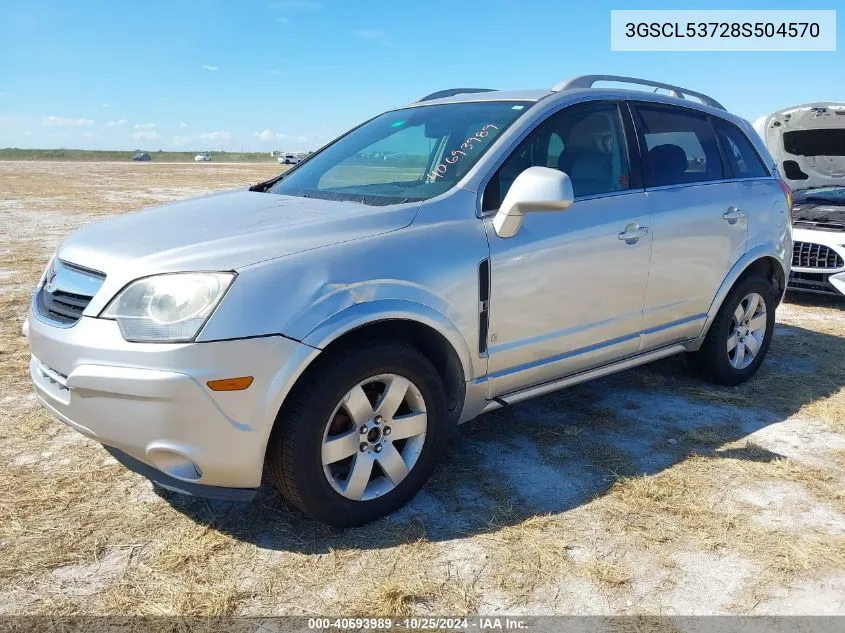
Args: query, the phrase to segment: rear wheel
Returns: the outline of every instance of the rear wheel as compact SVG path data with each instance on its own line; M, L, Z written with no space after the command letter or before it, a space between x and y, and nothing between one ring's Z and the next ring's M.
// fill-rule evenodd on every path
M431 474L445 436L446 406L443 388L438 374L427 358L412 347L400 342L385 342L332 354L321 360L294 390L280 413L268 449L268 467L276 485L288 501L316 519L338 526L354 526L374 520L402 506L415 495Z
M737 385L750 379L762 363L768 350L774 332L776 299L775 291L770 282L761 276L753 276L744 280L732 289L726 298L710 329L700 350L692 354L693 363L705 376L717 384L728 385Z

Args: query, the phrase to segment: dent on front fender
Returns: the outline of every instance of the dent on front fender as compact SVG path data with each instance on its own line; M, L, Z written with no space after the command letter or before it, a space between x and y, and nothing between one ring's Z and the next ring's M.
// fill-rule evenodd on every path
M323 346L352 328L375 320L404 319L418 321L435 329L451 342L463 365L466 378L484 374L487 360L477 353L479 331L478 266L489 254L483 223L465 212L464 205L453 210L441 203L422 212L409 228L316 249L257 264L238 271L239 276L199 337L198 341L279 334L315 347ZM456 216L459 211L466 217L452 218L453 211Z
M453 322L443 314L428 305L407 299L400 299L393 297L354 304L324 320L301 340L309 346L322 349L345 334L360 327L379 321L392 320L413 322L427 326L442 335L455 351L460 361L466 381L476 378L478 368L474 366L470 349L463 335Z

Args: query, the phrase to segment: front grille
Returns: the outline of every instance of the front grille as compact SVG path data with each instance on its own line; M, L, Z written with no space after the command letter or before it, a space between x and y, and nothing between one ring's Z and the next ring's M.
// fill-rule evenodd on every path
M56 385L61 389L67 390L67 376L49 367L33 356L35 360L36 366L41 375L51 383Z
M105 278L103 274L56 259L45 276L44 284L37 292L34 299L34 307L39 316L60 326L71 326L81 318L83 312L101 286Z
M820 293L842 295L829 281L830 275L823 273L812 273L791 271L788 284L790 288Z
M39 307L42 315L46 316L64 324L69 324L74 323L81 317L84 310L94 297L64 292L57 290L51 293L46 291L42 288L39 294Z
M840 222L832 220L822 220L818 221L814 220L805 220L795 220L793 224L794 228L829 231L836 232L845 232L845 222Z
M845 264L842 257L834 250L826 246L808 242L803 242L795 241L793 248L793 252L792 267L824 269L835 269L842 268Z

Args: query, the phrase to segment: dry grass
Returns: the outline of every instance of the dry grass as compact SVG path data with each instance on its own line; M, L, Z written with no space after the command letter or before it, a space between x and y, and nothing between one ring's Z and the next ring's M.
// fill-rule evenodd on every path
M679 359L669 359L633 372L634 383L645 388L660 388L705 402L736 405L757 408L762 403L765 408L785 416L795 415L824 421L839 431L845 430L845 365L841 360L845 355L845 301L790 295L778 312L778 327L787 330L788 334L776 338L773 343L773 354L781 359L777 365L767 360L753 381L739 388L714 389L690 377L689 372L679 369L683 362ZM810 306L806 308L794 302L799 300Z
M757 379L738 389L710 388L689 375L677 358L598 384L583 386L488 415L466 428L417 503L394 517L357 530L337 531L301 518L268 489L251 505L231 509L221 504L154 494L146 481L117 465L100 447L65 428L34 405L27 379L28 348L19 331L30 293L57 241L68 232L101 216L176 197L262 180L276 171L275 165L0 164L0 254L0 333L0 613L185 615L282 614L392 615L438 613L512 612L528 605L535 612L591 611L598 602L619 612L632 599L639 607L642 587L654 576L670 573L666 587L696 582L676 559L689 551L748 560L760 573L729 598L732 610L745 611L767 598L770 588L839 572L845 567L845 541L841 533L817 527L772 526L760 521L760 508L734 500L735 492L784 481L804 491L808 508L820 504L845 517L844 483L845 448L825 452L823 460L782 459L764 436L744 437L741 412L764 409L781 421L789 416L825 421L837 439L845 433L845 317L837 306L788 304L778 319L794 332L775 339L772 356ZM663 395L685 397L690 406L723 405L729 410L711 423L685 424L688 411L656 409L649 398ZM531 479L558 471L567 473L558 504L539 511L522 493L544 482ZM518 486L487 461L490 454L506 449L535 467ZM644 456L634 447L655 426L653 452L669 459L668 467L637 469ZM646 619L617 623L629 630L653 630L660 623ZM718 612L724 596L701 594L700 601ZM579 476L592 483L574 503L569 488L580 488ZM628 391L616 404L607 401L617 387ZM812 371L794 373L802 363ZM553 502L558 490L546 489Z
M671 543L681 536L710 551L729 550L757 563L768 575L766 581L782 581L823 568L845 569L845 538L818 530L789 531L769 528L752 522L748 514L735 513L725 508L726 480L735 488L756 482L778 480L800 483L813 499L831 503L840 512L845 512L840 474L779 458L770 462L728 460L717 457L695 456L657 475L632 478L617 482L600 503L602 513L611 526L620 526L632 540L645 547Z
M285 169L272 161L265 164L206 164L202 165L151 163L70 163L0 162L0 201L26 201L27 210L109 214L128 211L174 199L237 186L247 186L268 178Z
M629 584L632 579L631 575L615 564L604 561L592 561L584 566L584 570L588 578L598 586L607 589L618 589Z

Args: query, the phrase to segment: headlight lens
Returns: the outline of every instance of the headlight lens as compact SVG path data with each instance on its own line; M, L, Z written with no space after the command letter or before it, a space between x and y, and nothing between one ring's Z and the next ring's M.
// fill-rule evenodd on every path
M122 290L99 316L116 320L125 340L135 342L186 342L194 338L220 301L235 277L234 273L178 273L153 276L134 281Z

